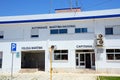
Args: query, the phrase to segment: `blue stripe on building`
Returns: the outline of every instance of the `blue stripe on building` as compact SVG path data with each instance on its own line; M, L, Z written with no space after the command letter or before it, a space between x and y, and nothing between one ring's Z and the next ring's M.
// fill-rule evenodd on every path
M0 21L0 24L4 24L17 23L23 23L36 22L46 22L55 21L59 21L72 20L80 20L89 19L93 19L106 18L110 18L114 17L112 18L116 17L120 17L120 14L113 14L111 15L105 15L97 16L93 16L79 17L74 17L66 18L62 18L48 19L42 19L30 20L26 20L12 21Z

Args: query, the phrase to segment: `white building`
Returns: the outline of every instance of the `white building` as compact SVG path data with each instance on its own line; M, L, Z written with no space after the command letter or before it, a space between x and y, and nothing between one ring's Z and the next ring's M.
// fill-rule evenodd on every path
M110 10L91 11L81 12L60 13L50 14L33 15L21 16L14 16L0 17L0 71L3 72L10 72L11 70L11 66L13 65L13 69L14 72L18 72L22 69L28 69L26 68L32 69L36 68L40 70L50 71L49 70L49 48L53 45L57 46L55 51L54 49L53 56L53 65L52 65L54 70L61 69L68 70L85 69L89 68L90 69L95 69L96 71L115 72L119 72L120 70L120 9L114 9ZM12 43L12 50L15 50L15 44L16 46L16 51L14 52L11 52L11 45ZM12 63L12 58L14 59L13 60L13 64ZM102 38L100 39L97 38ZM13 53L13 58L12 54Z

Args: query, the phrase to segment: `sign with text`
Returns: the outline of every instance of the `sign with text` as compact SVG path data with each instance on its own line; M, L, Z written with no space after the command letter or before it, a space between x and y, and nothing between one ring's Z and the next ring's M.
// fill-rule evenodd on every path
M33 47L28 46L26 47L21 47L22 50L36 50L43 49L42 46L31 46Z
M76 45L76 48L93 48L93 46L91 45Z

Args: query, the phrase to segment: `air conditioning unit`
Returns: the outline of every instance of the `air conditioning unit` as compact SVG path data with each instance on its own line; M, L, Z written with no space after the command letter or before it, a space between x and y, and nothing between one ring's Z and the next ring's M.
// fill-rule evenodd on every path
M103 41L104 40L101 39L97 40L97 46L103 46Z
M102 34L98 34L97 37L97 39L102 39L103 37L103 35Z
M96 45L100 47L102 47L104 42L103 41L103 35L102 34L98 34L97 37L97 44Z

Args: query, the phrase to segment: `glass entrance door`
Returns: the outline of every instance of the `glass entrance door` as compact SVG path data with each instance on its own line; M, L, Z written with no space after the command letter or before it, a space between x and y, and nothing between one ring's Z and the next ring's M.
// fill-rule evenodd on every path
M76 66L79 67L85 67L85 54L81 53L82 54L76 53Z
M79 68L95 68L95 53L93 52L76 52L76 67Z

